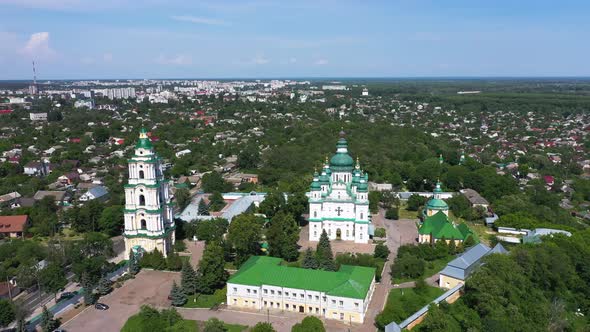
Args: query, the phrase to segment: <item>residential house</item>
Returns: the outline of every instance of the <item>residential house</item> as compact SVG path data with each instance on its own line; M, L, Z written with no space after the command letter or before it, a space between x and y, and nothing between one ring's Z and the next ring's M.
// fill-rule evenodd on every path
M0 195L0 208L4 207L8 207L13 208L17 204L18 200L21 196L20 193L19 193L15 191L15 192L8 193L3 195Z
M23 237L25 229L30 224L29 219L27 215L15 215L11 216L0 216L0 234L6 237L14 238Z
M102 186L96 186L92 188L91 188L79 198L79 200L84 202L96 199L103 201L104 201L109 198L108 197L108 192L106 188Z
M489 202L484 198L476 191L472 189L462 189L464 190L460 190L460 191L469 201L472 207L481 207L487 210L489 206Z
M24 174L31 176L45 176L50 173L47 164L42 162L35 161L31 161L24 166Z
M68 202L69 200L69 196L67 192L65 191L44 191L40 190L35 193L34 197L33 197L35 201L39 201L46 197L52 197L56 205L63 205L63 204Z

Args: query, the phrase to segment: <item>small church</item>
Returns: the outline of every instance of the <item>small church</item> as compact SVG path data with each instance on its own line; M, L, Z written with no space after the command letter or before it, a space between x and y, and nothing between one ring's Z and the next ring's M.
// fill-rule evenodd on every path
M134 154L128 161L128 167L129 175L128 182L125 186L124 233L125 248L128 253L131 249L134 253L150 252L157 248L165 257L172 252L172 247L175 241L173 212L168 182L164 178L161 158L155 152L150 139L146 130L142 128L139 135L139 139L135 147Z
M449 219L449 208L447 203L442 198L443 193L441 181L437 181L432 197L428 200L422 213L423 221L419 226L418 236L419 243L427 243L431 244L444 239L448 244L453 240L457 246L471 237L476 244L478 242L476 236L466 224L462 223L457 225Z
M355 162L348 152L348 147L344 132L341 132L336 147L336 152L328 162L327 158L320 175L315 171L309 194L309 241L318 241L324 229L331 240L355 241L353 243L368 243L371 225L371 218L369 212L368 189L368 175L361 170L359 160Z

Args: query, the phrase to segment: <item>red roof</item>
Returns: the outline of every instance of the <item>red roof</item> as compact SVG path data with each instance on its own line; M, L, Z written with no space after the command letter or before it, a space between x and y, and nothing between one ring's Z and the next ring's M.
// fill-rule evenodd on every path
M544 181L545 179L546 184L553 184L554 182L554 177L549 175L545 175L547 176L544 176Z
M17 215L13 216L0 216L0 233L10 233L21 232L23 231L28 219L28 215Z
M80 143L81 141L81 139L79 138L70 138L70 142L75 143Z
M0 114L9 114L13 112L13 110L7 109L2 109L4 110L0 110Z

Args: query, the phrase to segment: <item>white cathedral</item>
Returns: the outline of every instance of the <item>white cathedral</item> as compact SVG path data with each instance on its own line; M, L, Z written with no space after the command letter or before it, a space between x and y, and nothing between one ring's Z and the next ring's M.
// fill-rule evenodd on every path
M318 241L324 229L331 240L338 239L360 243L369 243L369 229L372 225L369 212L368 189L368 175L361 170L358 160L355 167L353 159L348 153L347 142L342 131L337 144L337 152L328 162L327 158L321 174L315 173L309 195L309 241Z
M171 253L175 238L174 230L175 226L172 213L172 205L170 199L168 182L164 180L161 158L155 153L150 139L145 129L141 129L139 140L136 145L134 155L128 160L129 172L128 184L125 185L124 235L126 251L140 252L145 251L150 252L157 248L166 256Z

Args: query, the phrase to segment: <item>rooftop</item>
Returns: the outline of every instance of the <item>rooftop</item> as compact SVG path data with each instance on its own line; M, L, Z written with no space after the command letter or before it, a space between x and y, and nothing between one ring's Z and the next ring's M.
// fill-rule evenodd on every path
M360 299L365 299L375 275L375 268L342 265L338 272L306 269L279 265L283 259L273 257L261 256L253 256L242 266L238 272L231 277L228 283L232 283L255 286L267 285L309 290L323 292L328 295Z

